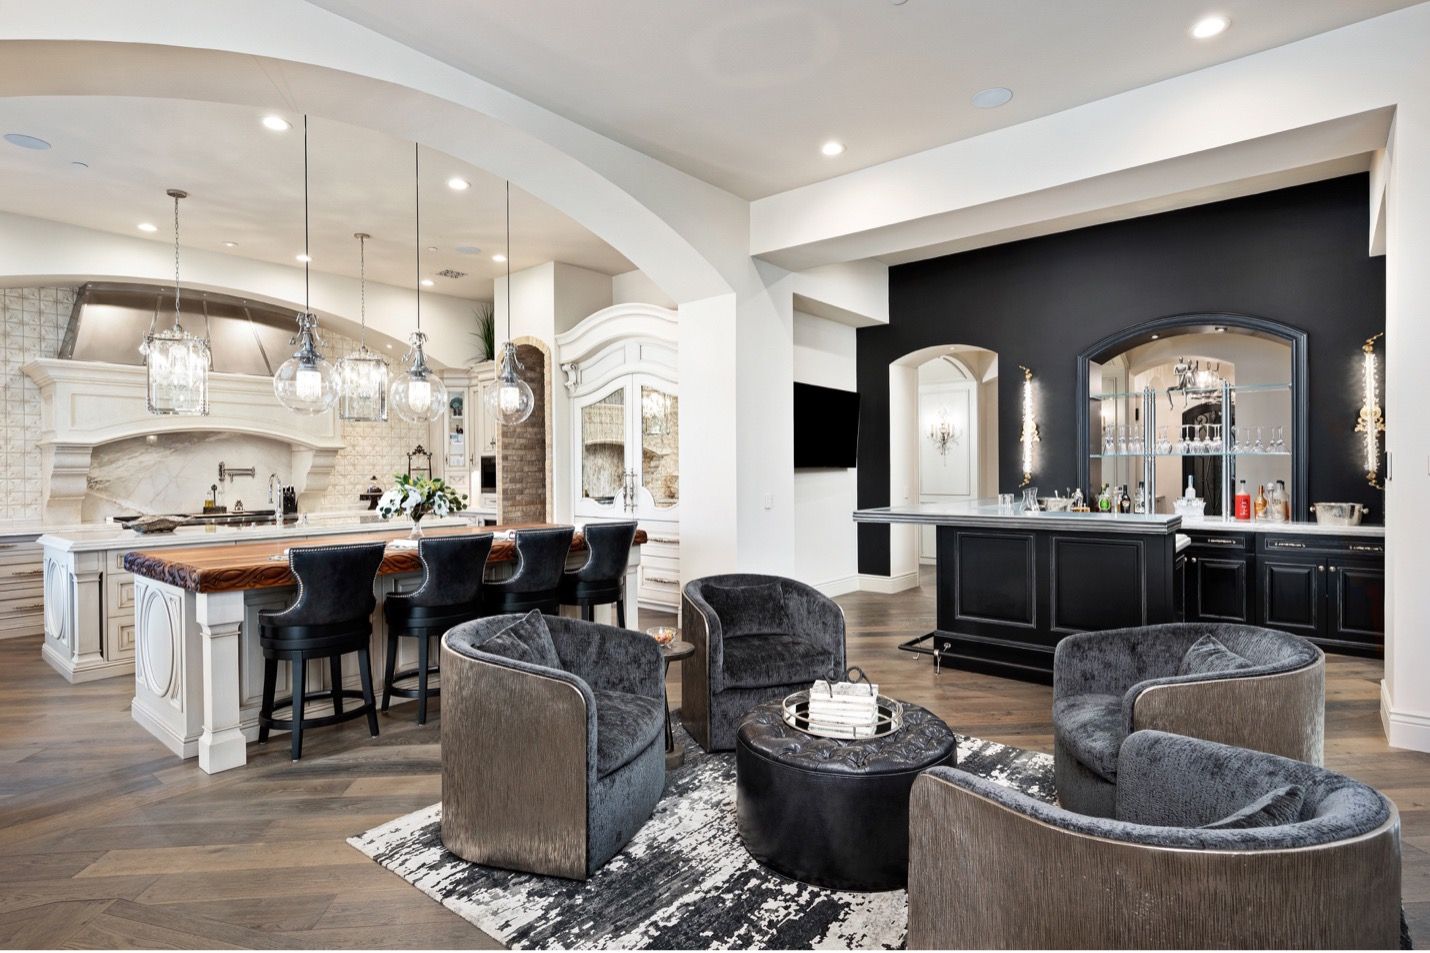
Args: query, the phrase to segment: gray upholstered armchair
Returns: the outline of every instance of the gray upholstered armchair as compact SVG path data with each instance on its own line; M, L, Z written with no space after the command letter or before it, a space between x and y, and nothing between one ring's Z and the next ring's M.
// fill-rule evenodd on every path
M1309 641L1286 633L1245 625L1180 623L1071 635L1057 644L1054 662L1054 722L1056 783L1060 803L1071 811L1111 817L1119 746L1132 731L1152 729L1216 741L1318 764L1322 761L1324 726L1324 654Z
M749 574L707 576L690 582L684 587L682 613L685 637L697 650L682 666L681 721L692 736L706 751L733 750L740 721L754 706L809 686L814 680L845 671L845 620L839 605L810 586L784 577Z
M910 796L909 949L970 948L1382 948L1398 947L1401 876L1398 812L1386 797L1358 782L1306 763L1161 732L1143 731L1130 736L1121 747L1113 819L1075 814L954 768L932 768L917 779ZM1242 827L1253 804L1276 804L1265 826Z
M643 634L590 622L533 613L496 616L461 624L445 634L441 659L444 682L441 734L443 789L442 839L447 849L466 860L508 869L584 880L617 854L648 819L664 789L664 714L663 658L656 642Z

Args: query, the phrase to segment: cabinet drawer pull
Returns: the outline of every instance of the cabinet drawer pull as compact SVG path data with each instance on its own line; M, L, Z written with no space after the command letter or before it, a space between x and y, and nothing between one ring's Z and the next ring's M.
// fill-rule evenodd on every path
M1240 540L1230 538L1216 537L1205 537L1200 541L1204 544L1238 546L1242 544Z
M1371 552L1378 553L1383 552L1383 547L1375 545L1357 544L1352 543L1348 548L1353 551L1362 552Z
M1337 571L1337 567L1333 565L1329 567L1329 572L1333 573Z
M652 543L672 545L678 544L678 538L654 536L648 536L647 543Z
M646 575L644 579L648 582L669 585L678 585L678 580L676 580L658 576Z
M43 568L37 569L12 573L9 575L13 578L31 578L43 576L44 572Z
M1292 541L1277 540L1269 543L1272 548L1293 549L1305 549L1305 543Z
M24 606L14 607L9 611L16 613L35 611L41 611L44 607L42 603Z
M1323 565L1318 565L1317 567L1318 571L1324 571L1326 567Z

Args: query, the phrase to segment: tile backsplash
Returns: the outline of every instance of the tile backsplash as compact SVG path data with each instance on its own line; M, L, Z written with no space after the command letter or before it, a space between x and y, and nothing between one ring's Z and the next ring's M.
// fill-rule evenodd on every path
M4 419L0 431L0 521L40 519L42 506L39 389L19 369L31 359L56 357L74 304L74 287L0 288L0 346L3 350L3 385ZM375 474L384 488L391 485L393 473L407 471L407 452L430 441L426 424L408 424L394 416L386 423L342 422L344 446L336 458L332 478L318 505L320 510L352 510L366 506L358 497ZM134 466L114 459L124 448L117 444L94 453L101 470L91 478L102 481L84 507L85 519L98 519L130 504L146 505L145 494L158 485L138 478ZM177 469L188 444L166 440L157 445L132 444L135 452L154 452L156 463L163 457L165 470ZM167 491L146 502L149 508L168 509L193 496L188 487L166 482ZM279 462L261 444L220 440L225 452L258 454L266 459L261 468L264 475ZM326 331L321 336L330 361L358 349L357 340ZM211 456L221 448L211 441L194 441L191 448L199 457L190 462L208 472ZM254 509L264 491L256 486L246 504ZM197 509L210 480L203 483L189 509ZM398 354L391 358L395 371ZM247 467L248 461L233 461Z

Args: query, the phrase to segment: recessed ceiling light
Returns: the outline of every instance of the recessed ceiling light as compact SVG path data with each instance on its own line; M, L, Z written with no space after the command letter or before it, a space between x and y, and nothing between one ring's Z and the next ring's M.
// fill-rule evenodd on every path
M88 163L78 160L74 160L70 163L73 167L81 169L85 169L89 168Z
M137 225L137 228L141 231L151 233L157 231L157 227L155 224L147 222L142 222Z
M233 241L224 241L222 243L224 247L229 248L233 248L237 247L238 243Z
M821 147L821 153L827 157L835 157L842 154L846 148L843 143L833 140L831 140L824 143Z
M505 255L499 253L492 256L492 261L499 263L504 262L507 260Z
M420 284L424 287L431 287L436 283L431 279L421 279Z
M1013 97L1013 93L1011 89L1004 87L991 87L979 91L974 94L971 101L975 107L983 109L997 108L1009 102Z
M3 138L6 142L22 148L34 150L47 150L51 148L50 143L42 139L29 135L17 133L6 133Z
M291 128L291 124L283 118L276 115L269 115L263 117L261 121L264 127L272 131L279 132L287 131Z
M1196 22L1191 29L1191 35L1198 39L1208 39L1223 33L1230 25L1230 19L1224 15L1217 14L1207 16Z
M461 244L454 247L458 253L466 255L473 255L481 253L481 248L477 246L468 244Z
M454 190L461 191L466 190L470 187L470 183L466 179L454 176L447 180L448 187Z
M310 263L312 260L310 255L304 254L299 254L294 257L298 262L303 263Z

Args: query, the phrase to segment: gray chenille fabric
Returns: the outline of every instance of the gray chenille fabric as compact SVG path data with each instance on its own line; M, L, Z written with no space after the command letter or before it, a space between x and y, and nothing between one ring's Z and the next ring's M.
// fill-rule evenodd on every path
M1063 639L1055 650L1053 715L1059 791L1077 790L1084 795L1074 801L1080 804L1095 802L1110 810L1119 747L1132 729L1134 706L1139 695L1154 686L1256 676L1296 670L1315 663L1321 655L1311 642L1288 634L1254 626L1199 623L1175 623L1126 629L1074 634ZM1179 675L1185 663L1197 671Z
M586 705L587 827L587 873L593 873L622 848L650 816L664 789L664 662L658 645L646 635L597 623L533 613L489 617L462 624L447 632L445 643L456 652L537 676L566 681L580 692ZM557 666L547 666L503 654L504 643L496 638L516 623L527 621L532 614L537 615L555 651Z
M1138 731L1122 744L1118 763L1114 812L1109 818L1074 813L956 768L930 768L937 776L1003 806L1060 829L1130 843L1169 848L1247 851L1310 847L1349 839L1377 829L1391 818L1392 808L1386 797L1353 779L1303 763L1268 754L1156 731ZM1236 812L1279 787L1299 785L1305 793L1298 819L1289 824L1239 829L1213 829L1202 826Z

